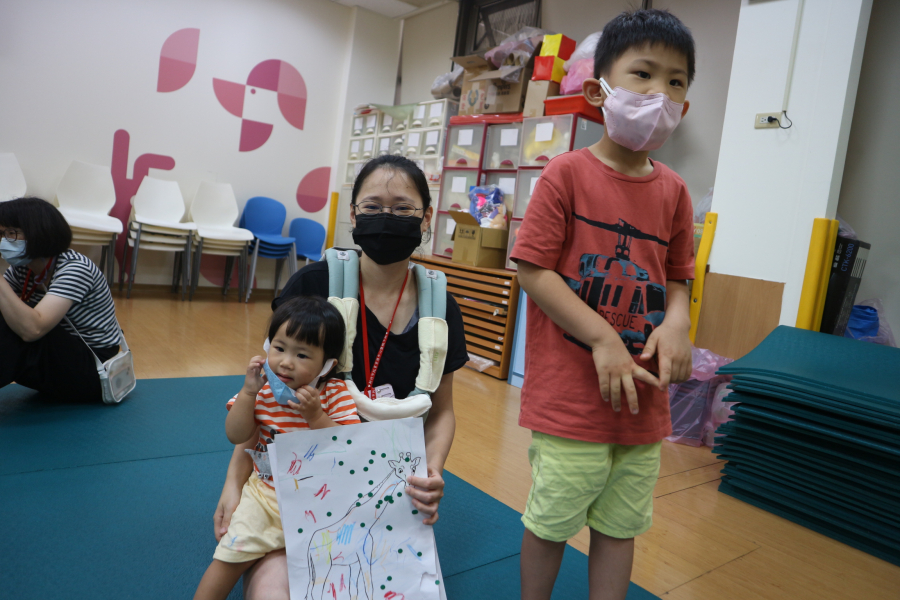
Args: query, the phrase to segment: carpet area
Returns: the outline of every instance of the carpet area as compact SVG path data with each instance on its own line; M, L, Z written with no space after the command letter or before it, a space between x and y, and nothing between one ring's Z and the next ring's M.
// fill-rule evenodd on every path
M211 521L232 449L224 434L225 402L241 386L242 376L141 380L132 395L120 406L75 406L56 404L14 384L0 390L0 508L7 542L0 577L3 598L149 599L190 597L211 559L215 544ZM519 552L523 528L518 513L460 479L446 472L446 494L435 530L448 599L518 599L519 595ZM587 557L568 546L553 598L587 598ZM627 600L651 600L657 597L632 584ZM243 596L238 588L228 598L238 600Z

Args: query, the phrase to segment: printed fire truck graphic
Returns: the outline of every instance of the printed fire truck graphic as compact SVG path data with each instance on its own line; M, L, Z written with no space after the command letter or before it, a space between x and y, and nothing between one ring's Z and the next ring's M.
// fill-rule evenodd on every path
M618 330L621 338L632 355L639 355L652 331L664 321L666 304L666 291L664 285L650 282L648 272L630 260L630 249L633 239L646 240L667 247L667 242L640 230L621 219L615 224L593 221L575 214L574 218L591 226L617 233L618 241L615 247L615 257L599 254L583 254L580 260L578 280L563 277L570 288L578 294L580 298ZM584 347L578 340L565 333L565 339Z

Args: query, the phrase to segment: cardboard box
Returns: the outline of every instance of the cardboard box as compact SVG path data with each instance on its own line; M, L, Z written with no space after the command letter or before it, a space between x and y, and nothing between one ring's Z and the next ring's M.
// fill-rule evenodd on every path
M534 59L534 64L532 80L548 80L560 83L565 74L564 65L564 61L558 57L548 56L539 56Z
M516 66L504 66L493 71L490 64L478 54L460 57L454 57L452 61L463 67L464 71L458 115L509 113L521 112L525 94L533 69L533 56L524 67ZM521 71L517 82L503 81L502 77L516 70Z
M545 106L544 102L547 98L559 95L560 86L558 82L544 80L542 81L531 81L528 87L523 112L523 117L537 117L544 116L545 112Z
M481 227L477 220L468 212L451 209L450 214L456 223L456 228L452 238L454 242L452 257L452 261L471 266L502 269L505 265L509 230L504 230Z
M859 240L846 238L839 236L836 241L832 266L825 299L820 332L843 336L849 320L851 310L854 304L871 246L870 244Z
M565 61L569 59L573 53L576 47L576 42L562 34L544 35L543 40L542 47L540 52L540 56L555 56Z

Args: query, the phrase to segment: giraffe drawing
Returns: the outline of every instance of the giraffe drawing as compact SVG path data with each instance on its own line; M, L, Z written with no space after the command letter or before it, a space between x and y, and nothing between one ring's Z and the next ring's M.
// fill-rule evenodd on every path
M309 583L305 600L323 600L325 589L332 567L349 567L349 581L351 598L375 600L371 568L374 561L373 557L374 539L371 532L388 505L394 503L394 498L406 484L407 477L415 473L420 457L411 458L411 453L400 452L399 459L387 461L391 470L385 478L372 489L351 504L344 516L337 521L314 532L308 547Z

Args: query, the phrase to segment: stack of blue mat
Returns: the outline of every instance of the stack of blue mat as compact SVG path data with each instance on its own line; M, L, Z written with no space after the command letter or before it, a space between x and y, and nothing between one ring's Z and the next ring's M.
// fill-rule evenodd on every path
M733 375L731 401L736 401L734 419L720 427L714 451L728 461L718 490L900 566L900 383L900 350L830 335L780 326L748 355L720 369L718 373Z

